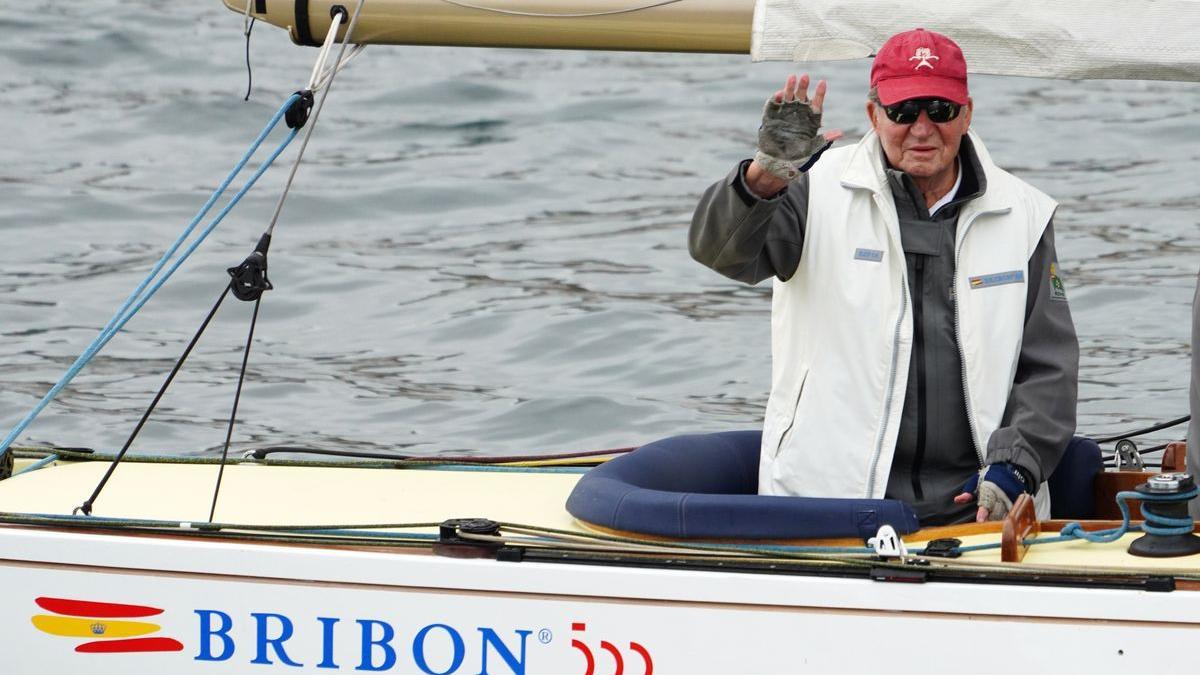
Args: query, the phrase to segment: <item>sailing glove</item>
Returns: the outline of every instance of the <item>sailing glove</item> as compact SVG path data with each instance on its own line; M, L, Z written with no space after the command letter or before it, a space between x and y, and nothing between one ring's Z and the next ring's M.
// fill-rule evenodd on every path
M759 129L757 151L754 160L768 173L786 181L794 180L814 164L822 153L832 145L832 141L827 141L819 132L821 124L821 113L814 111L809 102L800 100L777 103L773 97L768 99L764 107L762 124Z
M966 482L962 491L976 494L976 506L988 509L988 520L1001 520L1008 514L1017 498L1023 493L1031 493L1029 486L1030 480L1023 469L1006 462L988 465Z

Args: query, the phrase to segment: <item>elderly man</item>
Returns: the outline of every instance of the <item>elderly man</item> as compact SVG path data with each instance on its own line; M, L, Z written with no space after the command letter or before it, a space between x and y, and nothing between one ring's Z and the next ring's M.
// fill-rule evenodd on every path
M772 315L772 385L764 421L759 474L759 493L835 497L895 498L912 504L925 525L1001 518L1021 492L1034 493L1040 516L1049 517L1048 496L1039 487L1055 467L1074 430L1078 345L1057 264L1051 218L1057 204L1041 192L997 167L970 128L973 111L963 53L950 38L919 28L890 38L874 59L866 111L872 130L855 145L826 151L841 132L819 133L825 81L808 97L809 77L792 78L766 103L757 154L707 190L697 207L688 240L695 259L731 278L752 284L774 275Z

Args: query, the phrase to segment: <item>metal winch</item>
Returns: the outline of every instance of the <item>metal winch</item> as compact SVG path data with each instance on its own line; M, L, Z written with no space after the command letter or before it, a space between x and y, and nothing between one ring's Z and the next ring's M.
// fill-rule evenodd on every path
M1130 554L1143 557L1178 557L1200 553L1200 537L1193 534L1194 522L1189 514L1188 503L1200 493L1192 476L1187 473L1177 472L1156 475L1134 488L1141 503L1141 510L1146 522L1142 526L1145 535L1132 542L1128 550Z

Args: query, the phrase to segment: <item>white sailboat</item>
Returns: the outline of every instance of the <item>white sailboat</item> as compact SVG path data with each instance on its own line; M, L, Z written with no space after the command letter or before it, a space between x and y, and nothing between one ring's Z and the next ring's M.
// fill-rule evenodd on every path
M1017 660L1038 670L1073 667L1093 672L1121 672L1175 651L1200 627L1200 555L1161 558L1130 555L1132 532L1105 543L1076 540L1030 545L1032 539L1053 539L1063 522L1034 522L1018 511L1008 522L923 529L892 545L884 533L870 550L857 538L771 540L685 539L624 531L575 517L564 506L597 457L570 457L540 462L390 462L352 467L243 457L228 463L142 456L119 464L90 515L77 514L79 499L102 480L113 457L46 451L21 453L14 476L0 481L0 577L7 592L0 615L9 672L253 672L264 669L554 675L612 673L873 672L905 662L932 671L1009 672ZM596 0L563 16L561 4L493 1L488 4L367 0L351 42L754 52L757 58L852 58L879 36L914 23L878 2L854 7L863 20L839 22L823 14L819 30L801 13L814 35L778 30L777 4L688 0L646 4ZM286 28L299 43L343 35L330 20L331 2L226 1L229 8ZM1121 76L1198 80L1200 52L1180 38L1170 56L1118 57ZM1033 50L1001 66L1016 75L1056 62L1063 77L1095 75L1071 68L1063 53ZM1097 492L1108 497L1153 475L1129 470L1097 481ZM1161 45L1196 23L1195 2L1171 3L1176 26L1156 40ZM959 557L938 557L931 541L956 538ZM989 38L1000 55L1021 36L995 31ZM1027 45L1061 44L1030 28ZM1112 55L1114 43L1090 42L1087 48ZM1014 657L988 657L1001 644ZM1084 526L1104 530L1115 523L1098 520ZM223 471L219 502L210 490ZM388 513L387 523L363 515Z

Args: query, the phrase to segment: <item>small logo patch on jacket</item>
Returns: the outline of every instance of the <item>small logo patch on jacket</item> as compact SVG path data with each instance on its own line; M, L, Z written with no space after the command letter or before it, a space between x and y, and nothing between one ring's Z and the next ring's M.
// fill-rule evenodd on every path
M1016 270L1006 272L970 277L969 282L971 289L977 289L1007 284L1020 283L1024 281L1024 272L1020 270Z
M863 260L873 262L882 262L884 252L882 250L878 250L865 248L857 248L854 255L854 259L859 260Z
M1067 300L1065 287L1058 274L1057 263L1051 263L1050 268L1051 298L1057 300Z

